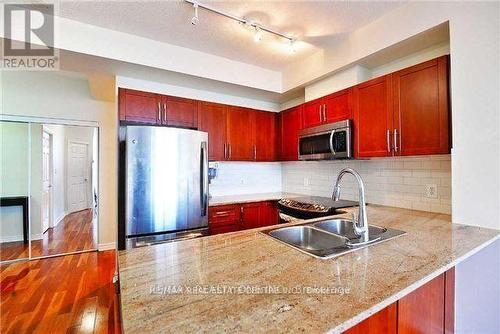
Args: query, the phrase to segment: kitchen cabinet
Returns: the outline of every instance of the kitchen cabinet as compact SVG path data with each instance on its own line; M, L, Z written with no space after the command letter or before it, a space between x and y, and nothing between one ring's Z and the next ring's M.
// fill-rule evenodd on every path
M237 231L240 230L240 221L241 219L240 206L236 204L234 205L220 205L222 206L209 207L209 226L210 234L217 234Z
M254 156L254 160L259 161L275 161L276 159L276 122L276 113L260 111L254 111L254 127L255 133Z
M162 96L162 108L163 106L162 124L170 126L173 126L189 128L197 128L198 122L197 111L198 113L198 104L196 100L170 96Z
M345 331L344 334L377 334L381 333L388 334L397 334L397 302L396 302L374 314L360 323L353 327Z
M328 95L318 99L305 103L303 114L303 127L306 128L331 123L352 118L351 101L351 89L349 88Z
M354 116L353 120L354 132L354 153L355 157L371 157L392 156L392 144L393 114L391 76L387 75L382 77L371 80L358 85L353 88L353 92Z
M253 228L260 227L262 223L263 213L263 206L261 202L254 203L249 203L241 204L241 229L249 229Z
M352 95L352 89L344 89L344 90L331 94L323 98L324 108L324 123L332 123L352 118L352 101L351 103Z
M395 155L404 155L446 154L450 152L448 93L448 56L444 56L399 71L392 74L394 85L394 132L394 149Z
M454 305L455 271L453 267L446 272L440 275L404 297L354 326L344 332L346 334L367 333L365 334L386 333L408 334L423 333L454 333Z
M226 159L227 152L226 148L226 114L227 106L220 104L200 101L198 107L198 124L199 130L207 132L209 137L209 160L214 161L221 161Z
M314 127L322 124L324 116L323 115L323 106L324 106L322 98L307 102L306 102L303 109L303 117L302 115L303 128Z
M121 121L130 122L134 122L144 124L159 124L161 121L161 96L157 94L152 93L120 88L119 91L119 117Z
M263 201L259 202L255 202L209 207L209 226L210 234L217 234L231 232L248 229L278 224L279 220L278 209L274 201Z
M279 156L281 161L294 161L298 160L298 134L302 127L303 104L283 111L279 115L279 134L278 132L279 140Z
M252 110L248 108L229 106L228 108L226 120L227 132L227 160L240 161L250 161L255 160L255 137L253 117Z

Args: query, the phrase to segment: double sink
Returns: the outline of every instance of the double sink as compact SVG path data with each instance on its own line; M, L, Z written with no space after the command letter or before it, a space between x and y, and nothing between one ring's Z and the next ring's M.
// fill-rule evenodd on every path
M406 232L394 229L369 225L369 240L365 242L359 242L360 238L355 232L354 221L340 218L338 219L331 219L298 225L267 230L261 232L285 244L305 253L319 258L326 259L334 257L397 237L406 233Z

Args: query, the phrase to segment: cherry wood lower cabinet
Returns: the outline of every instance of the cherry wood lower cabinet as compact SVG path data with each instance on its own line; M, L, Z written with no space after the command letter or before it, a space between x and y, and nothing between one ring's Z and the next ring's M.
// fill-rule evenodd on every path
M413 334L454 333L454 303L455 273L454 268L452 268L401 299L344 332L348 334L367 334L384 333Z
M346 334L397 334L397 302L392 304L378 312L374 314L360 323L344 332Z
M209 229L211 235L236 231L266 226L274 225L279 222L278 210L275 201L264 201L262 202L258 202L237 204L225 205L209 207Z

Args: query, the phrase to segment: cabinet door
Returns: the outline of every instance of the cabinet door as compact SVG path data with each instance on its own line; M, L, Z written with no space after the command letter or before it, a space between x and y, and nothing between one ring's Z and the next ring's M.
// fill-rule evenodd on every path
M126 89L119 89L119 115L121 121L134 122L149 124L159 124L161 121L161 98L158 94Z
M162 100L163 102L163 108L164 112L163 116L163 124L171 126L183 127L190 128L197 128L197 101L195 100L177 97L167 96L163 96Z
M240 207L239 205L223 205L221 206L209 207L209 226L210 234L216 234L236 231L240 230L241 226L240 222L241 218Z
M348 119L352 118L351 97L351 89L347 89L331 94L323 98L325 107L325 118L323 121L327 123L331 123Z
M323 99L318 99L305 103L303 114L303 128L314 127L322 124L323 120Z
M256 111L254 115L255 142L254 153L254 160L259 161L272 161L276 160L276 113L270 112Z
M241 204L241 223L242 229L247 229L259 227L262 225L263 215L264 212L262 202L257 202L255 203L249 203Z
M360 323L343 332L345 334L377 334L381 333L388 334L397 334L397 303L394 303L376 313L371 316Z
M268 201L266 202L262 202L262 212L263 210L260 226L267 226L274 225L279 223L279 212L275 201Z
M356 157L369 157L388 156L392 155L391 145L392 141L392 128L393 123L392 102L391 76L387 75L358 85L353 88L354 116L354 144Z
M450 152L449 123L448 94L448 57L445 56L393 73L394 87L394 106L395 126L398 130L397 144L398 150L395 154L406 155L445 154Z
M251 109L240 107L229 106L227 114L227 124L228 160L237 161L249 161L254 160L254 131L253 124L254 117Z
M286 110L280 113L281 133L281 141L280 149L281 155L280 159L284 161L294 161L298 160L298 134L302 127L302 115L303 105L301 105L296 107Z
M442 274L406 296L398 301L398 334L404 334L427 333L429 334L438 333L442 334L444 331L445 319L445 274Z
M226 160L226 114L227 106L220 104L205 102L200 102L199 105L198 116L199 130L208 133L209 141L209 160L214 161Z

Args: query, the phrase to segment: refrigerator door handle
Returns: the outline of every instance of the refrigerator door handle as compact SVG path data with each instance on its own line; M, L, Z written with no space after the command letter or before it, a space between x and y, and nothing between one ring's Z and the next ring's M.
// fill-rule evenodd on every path
M207 215L208 203L208 163L207 146L207 142L201 142L201 148L200 179L200 194L201 216L203 217Z

